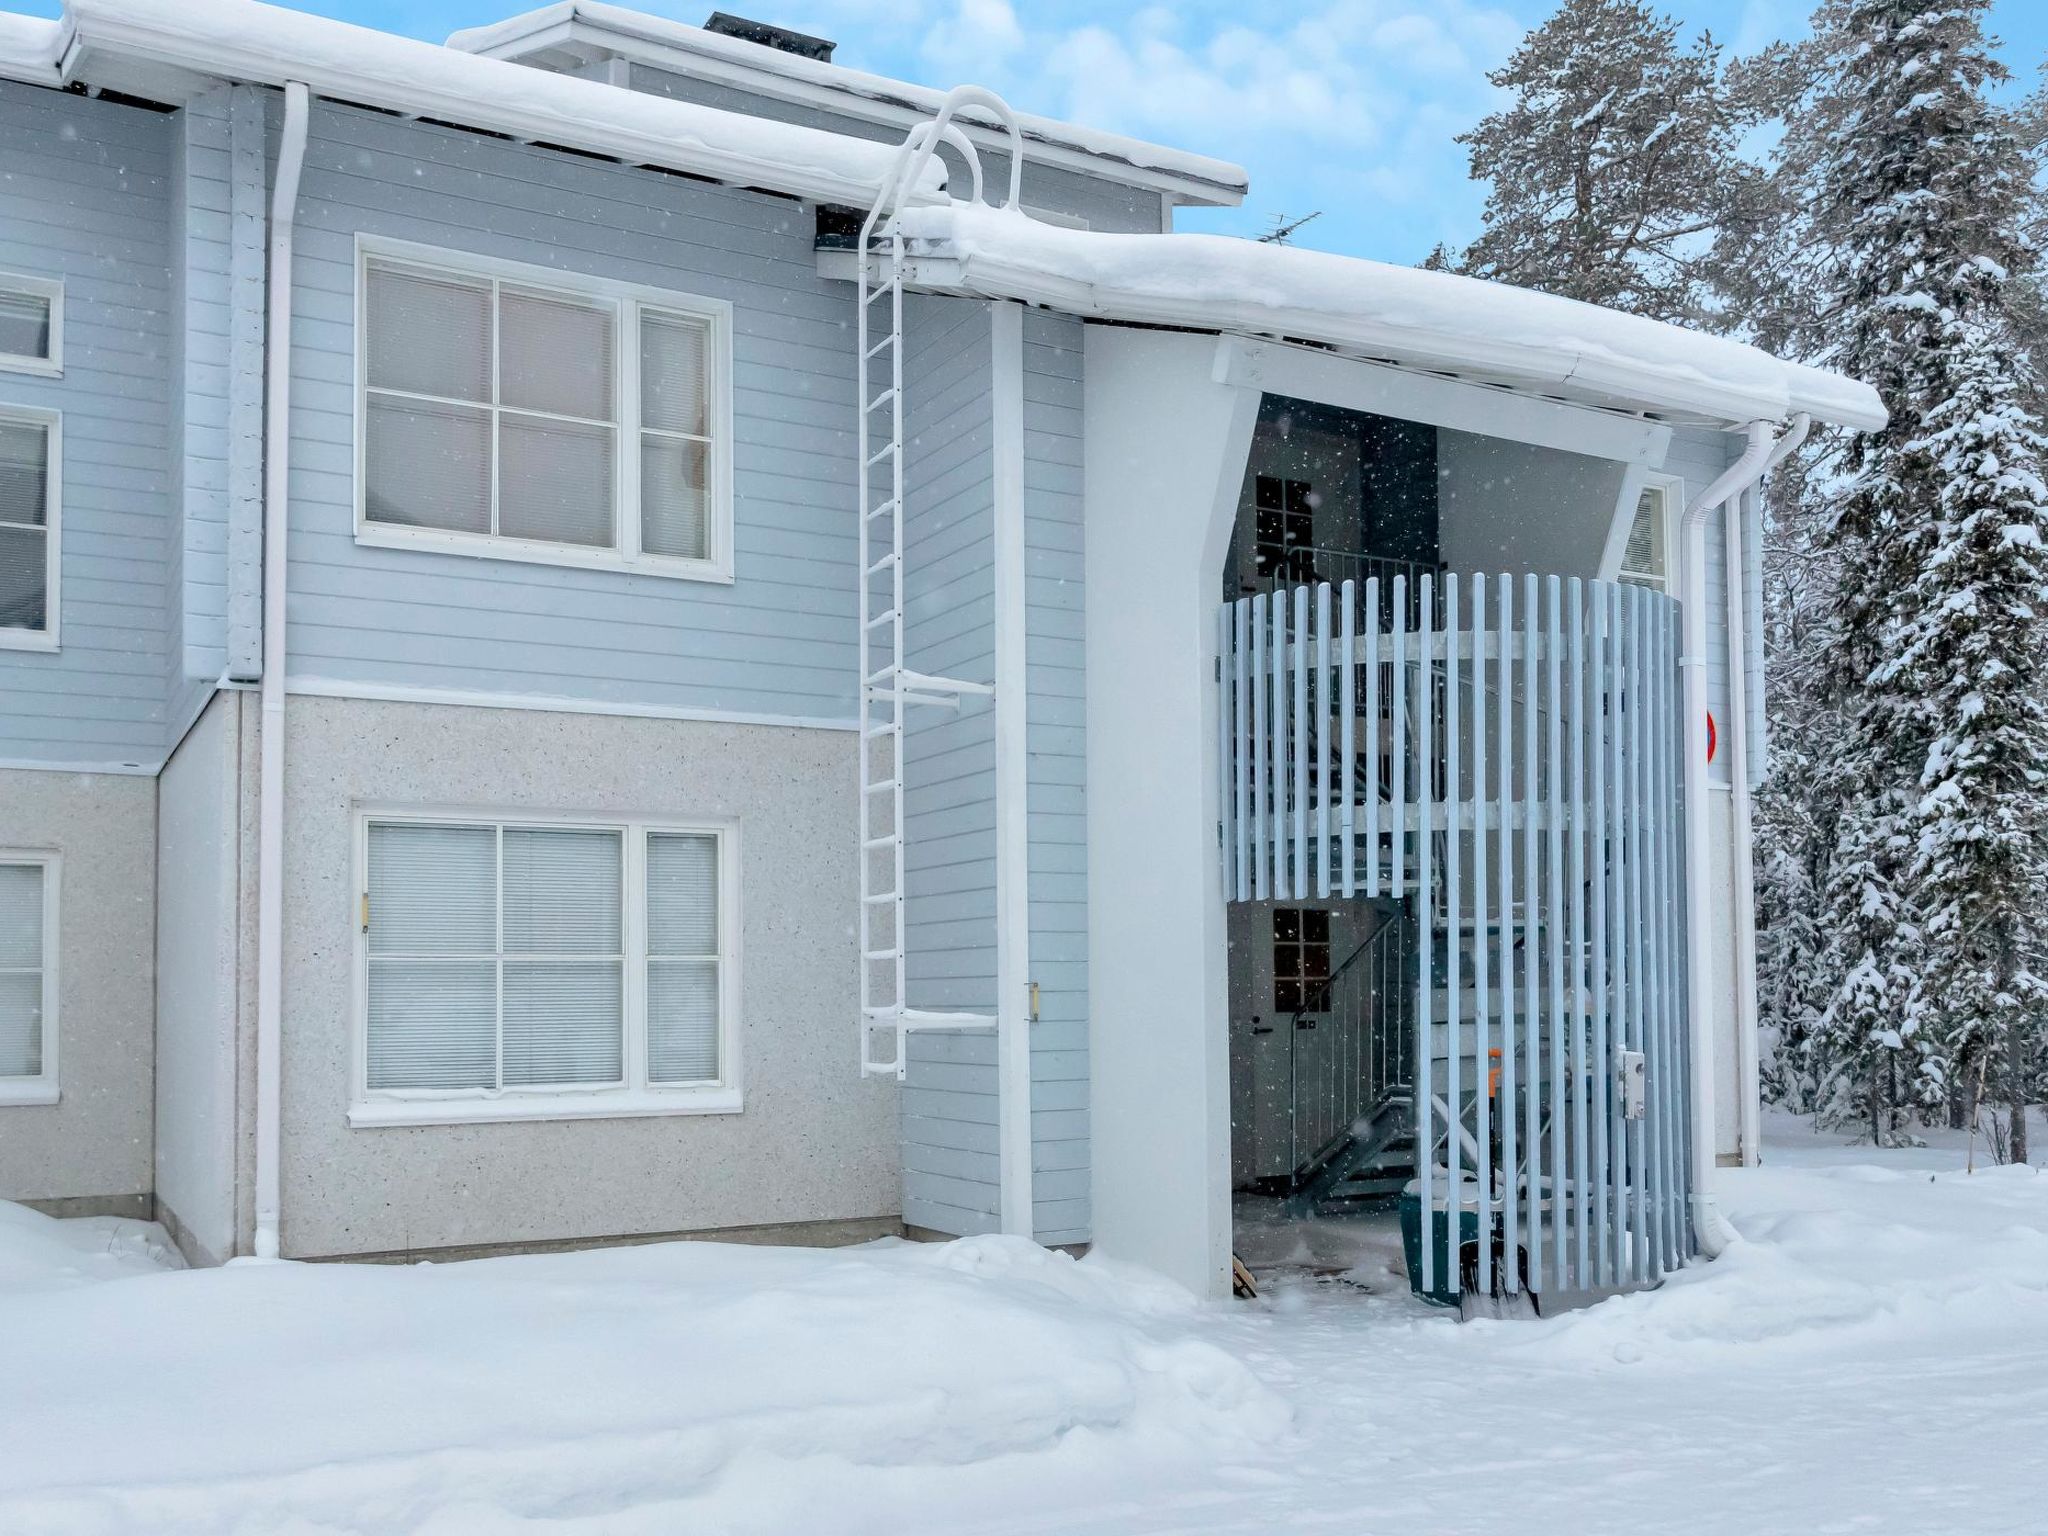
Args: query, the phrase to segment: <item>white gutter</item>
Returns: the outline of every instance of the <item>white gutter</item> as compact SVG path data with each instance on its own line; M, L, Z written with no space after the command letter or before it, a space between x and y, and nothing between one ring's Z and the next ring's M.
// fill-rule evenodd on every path
M1730 691L1723 746L1731 775L1731 818L1730 841L1736 978L1735 1016L1738 1098L1738 1146L1744 1166L1759 1161L1760 1068L1756 993L1757 982L1750 744L1751 716L1747 694L1748 631L1744 551L1745 525L1758 497L1760 482L1805 441L1811 429L1811 417L1801 412L1777 441L1755 477L1729 504L1724 518L1727 603L1727 645Z
M308 134L310 98L306 84L289 80L284 87L284 117L272 196L267 295L261 710L258 851L258 1002L255 1056L256 1099L254 1251L257 1258L276 1259L280 1251L284 784L288 493L293 240L296 205Z
M1709 1004L1710 922L1711 893L1709 863L1705 579L1705 519L1718 507L1736 500L1764 474L1776 444L1769 422L1757 419L1746 427L1749 443L1742 455L1687 506L1681 521L1682 655L1685 761L1685 816L1687 900L1688 1008L1692 1046L1692 1215L1695 1238L1703 1254L1711 1259L1724 1251L1734 1236L1711 1199L1710 1186L1715 1167L1715 1111L1713 1038ZM1744 777L1737 759L1734 777Z

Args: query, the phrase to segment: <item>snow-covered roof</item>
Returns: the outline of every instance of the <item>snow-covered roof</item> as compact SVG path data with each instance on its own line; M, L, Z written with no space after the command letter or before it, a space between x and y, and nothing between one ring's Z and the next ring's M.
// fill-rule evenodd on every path
M1875 430L1888 418L1874 390L1855 380L1790 362L1739 342L1554 296L1460 276L1224 236L1189 234L1111 234L1056 227L1015 212L955 202L907 211L902 224L923 254L947 260L956 270L948 285L989 297L1012 298L1102 318L1294 338L1398 364L1619 408L1720 423L1786 419L1796 412L1859 430Z
M0 16L0 71L28 79L40 60L50 83L98 83L103 66L279 85L301 80L316 94L755 187L839 203L869 204L896 159L896 146L633 92L249 0L69 0L61 23ZM919 195L932 197L943 184L943 169L935 163Z
M57 62L61 51L62 24L53 20L0 12L0 78L15 78L41 84L56 84L58 80Z
M946 92L844 67L597 0L561 1L496 23L451 33L448 46L500 58L537 60L556 50L606 53L902 130L938 111ZM1033 160L1167 192L1178 202L1199 205L1237 205L1248 190L1246 171L1235 163L1022 112L1017 120ZM970 121L962 124L988 147L1002 148L1001 136Z

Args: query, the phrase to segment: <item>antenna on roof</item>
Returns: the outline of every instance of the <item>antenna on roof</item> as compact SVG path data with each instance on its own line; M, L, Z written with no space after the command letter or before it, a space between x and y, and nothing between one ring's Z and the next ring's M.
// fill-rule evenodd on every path
M1286 246L1297 231L1322 215L1320 210L1291 220L1284 213L1271 215L1274 227L1266 233L1256 237L1258 242Z
M704 23L704 30L736 38L822 62L830 62L836 46L833 41L715 10Z

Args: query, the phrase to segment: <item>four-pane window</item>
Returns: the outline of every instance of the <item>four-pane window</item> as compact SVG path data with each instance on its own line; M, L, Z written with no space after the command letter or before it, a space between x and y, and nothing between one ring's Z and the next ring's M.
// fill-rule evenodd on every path
M466 1097L730 1086L728 913L723 883L726 831L644 824L587 825L371 818L366 825L364 1090L373 1097Z
M44 1096L37 1090L54 1087L54 1052L55 982L53 973L55 869L51 859L0 855L0 1103Z
M719 574L730 564L722 495L720 312L595 283L586 290L370 254L363 267L362 527L371 535L401 530L529 558L605 558L661 570Z

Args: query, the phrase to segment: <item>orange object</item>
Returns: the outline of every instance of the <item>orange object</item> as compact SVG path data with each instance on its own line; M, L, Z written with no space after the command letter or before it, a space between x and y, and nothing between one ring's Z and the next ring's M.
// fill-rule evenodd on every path
M1487 1050L1490 1063L1488 1078L1488 1098L1493 1099L1499 1098L1502 1050L1496 1046Z

